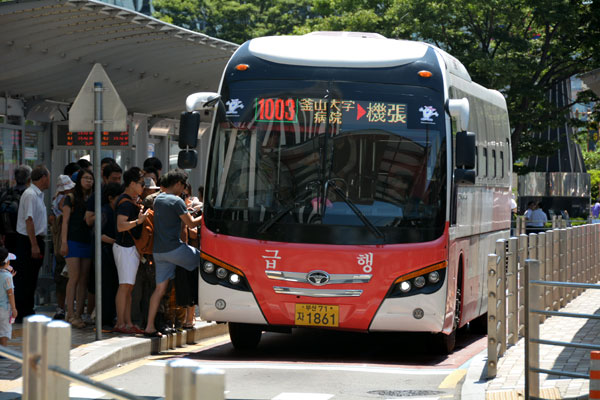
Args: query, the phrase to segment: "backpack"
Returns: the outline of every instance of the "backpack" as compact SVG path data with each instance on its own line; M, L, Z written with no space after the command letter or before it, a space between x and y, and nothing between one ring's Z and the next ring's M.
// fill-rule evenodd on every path
M0 196L0 234L6 235L7 234L16 234L16 226L18 213L19 203L22 192L14 188L10 188Z
M132 238L135 244L135 246L140 256L151 255L153 251L154 222L153 224L154 213L152 209L148 209L148 213L146 218L142 224L142 228L141 233L139 238L135 238L135 237L131 232L131 230L128 231ZM117 205L117 207L124 202L127 201L137 206L137 204L131 200L124 197Z

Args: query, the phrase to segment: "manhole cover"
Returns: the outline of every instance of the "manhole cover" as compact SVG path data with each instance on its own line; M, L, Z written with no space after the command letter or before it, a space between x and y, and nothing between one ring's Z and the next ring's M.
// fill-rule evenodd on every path
M427 396L431 396L438 395L446 393L445 392L430 390L373 390L366 393L371 394L382 396L390 397L406 397Z

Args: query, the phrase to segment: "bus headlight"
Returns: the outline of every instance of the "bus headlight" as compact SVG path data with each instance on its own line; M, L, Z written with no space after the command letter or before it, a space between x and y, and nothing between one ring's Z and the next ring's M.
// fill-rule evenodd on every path
M219 267L216 271L216 276L220 279L224 279L227 277L228 273L228 272L225 268L221 267Z
M229 278L229 282L234 285L240 284L239 283L241 279L239 275L235 274L231 274Z
M402 281L398 286L400 290L404 293L406 293L410 291L411 287L411 285L409 281Z
M425 287L426 282L425 278L423 276L419 276L414 279L414 284L416 288L422 288L424 285Z
M430 283L437 283L440 279L440 275L438 271L434 271L428 274L428 279Z
M209 273L213 273L215 269L215 267L213 263L209 261L208 261L204 263L203 268L204 272Z

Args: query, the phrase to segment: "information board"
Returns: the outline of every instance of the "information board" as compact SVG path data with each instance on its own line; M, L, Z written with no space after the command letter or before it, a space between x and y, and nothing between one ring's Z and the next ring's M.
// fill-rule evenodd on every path
M82 149L92 147L94 146L94 132L70 132L67 125L56 125L54 140L54 147L60 149ZM101 144L103 149L126 149L130 147L130 139L129 132L108 132L104 131L102 135Z

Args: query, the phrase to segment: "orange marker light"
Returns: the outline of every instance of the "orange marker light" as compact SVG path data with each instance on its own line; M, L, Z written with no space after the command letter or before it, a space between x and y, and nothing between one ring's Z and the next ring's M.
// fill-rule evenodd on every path
M245 71L249 69L249 65L245 64L238 64L235 68L236 70L241 71Z
M421 77L425 78L429 78L433 75L432 74L431 72L426 70L421 70L423 71L419 71L418 74Z

